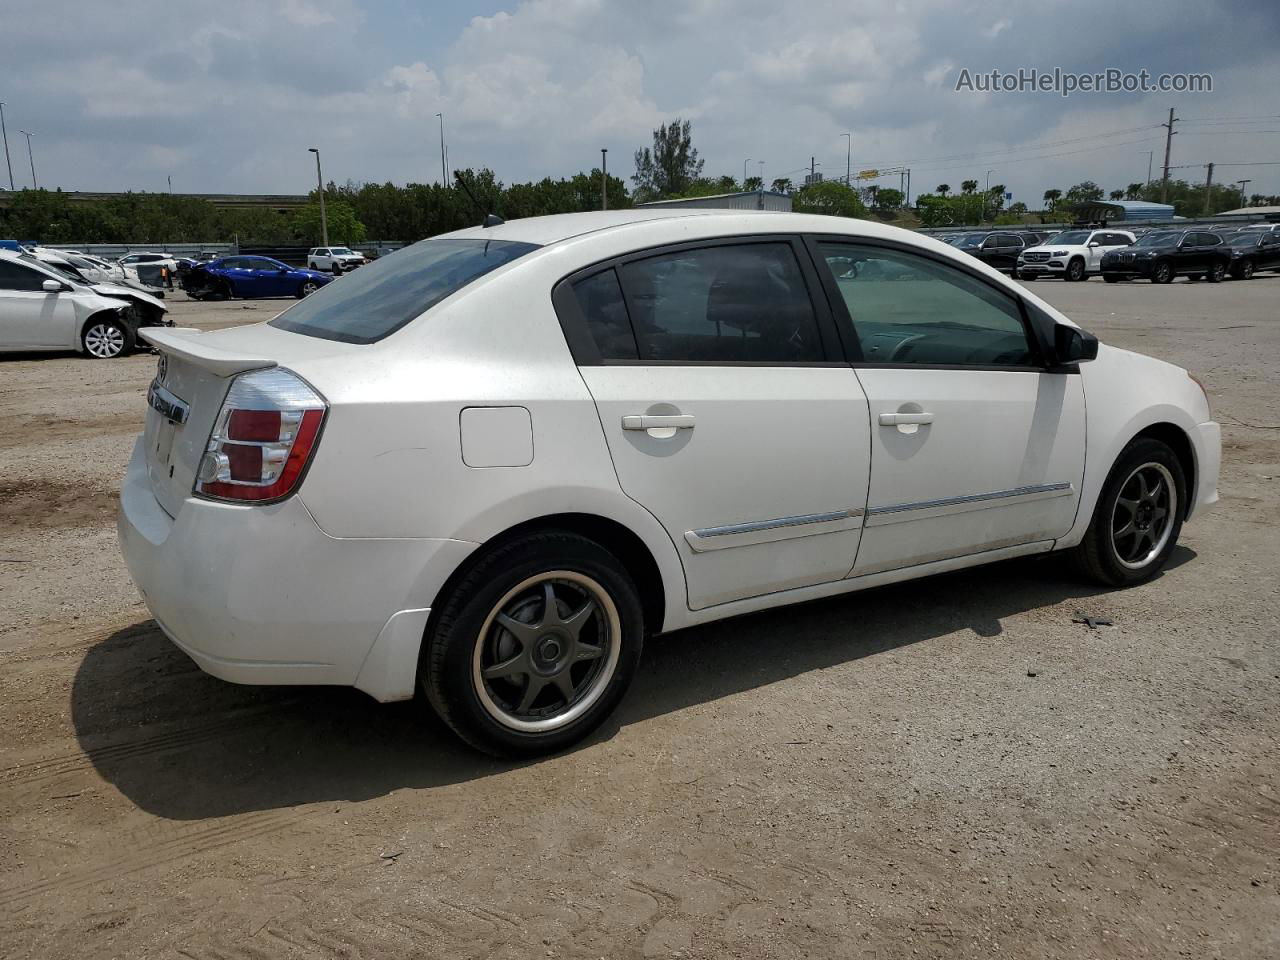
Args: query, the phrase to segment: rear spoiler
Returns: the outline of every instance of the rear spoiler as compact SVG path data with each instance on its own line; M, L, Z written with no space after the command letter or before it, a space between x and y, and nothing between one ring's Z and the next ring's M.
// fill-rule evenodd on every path
M278 362L272 359L252 357L223 350L211 345L199 342L206 332L193 328L168 328L144 327L137 331L138 335L165 353L196 365L218 377L229 377L245 371L275 367Z

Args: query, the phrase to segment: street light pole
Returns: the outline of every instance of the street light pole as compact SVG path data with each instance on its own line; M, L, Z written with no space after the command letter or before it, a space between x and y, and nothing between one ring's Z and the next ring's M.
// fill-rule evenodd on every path
M448 187L449 183L447 173L446 162L445 143L443 127L443 113L437 113L436 115L440 122L441 165L442 179L442 186Z
M26 136L27 140L29 159L33 181L33 188L38 190L38 185L35 172L31 139L33 134L24 130L18 131Z
M320 202L320 208L322 224L322 246L329 247L329 241L327 230L327 221L324 194L324 189L321 171L320 154L318 148L308 148L308 150L316 155L316 160L318 191Z
M15 186L14 182L7 138L7 131L4 124L3 111L4 102L0 102L0 132L3 136L4 149L9 178L11 192L15 191Z
M991 170L986 171L986 184L983 197L982 206L982 218L984 222L986 218L986 208L990 193L990 176Z
M601 194L602 211L607 210L607 148L601 148L602 159L601 170L602 171Z
M1245 188L1248 183L1252 182L1251 179L1246 179L1237 181L1240 187L1240 205L1243 209L1246 205L1246 193Z
M841 135L847 139L847 153L846 176L846 186L851 186L851 133L845 133Z
M747 168L750 158L746 158L743 163L744 173L742 186L744 191L746 188L747 172Z
M757 161L759 168L760 190L764 191L764 171L766 163L764 160Z

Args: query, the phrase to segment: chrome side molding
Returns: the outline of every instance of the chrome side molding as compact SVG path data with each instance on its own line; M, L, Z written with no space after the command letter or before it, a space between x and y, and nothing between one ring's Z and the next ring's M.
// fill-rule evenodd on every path
M1005 505L1011 501L1024 502L1072 495L1076 488L1070 481L1020 486L1005 490L925 501L910 502L872 507L867 510L867 526L938 516Z
M696 553L729 547L856 528L861 524L847 524L837 527L831 525L850 520L860 520L865 512L860 508L849 508L843 510L792 516L696 529L685 533L685 539ZM817 526L821 529L807 529Z

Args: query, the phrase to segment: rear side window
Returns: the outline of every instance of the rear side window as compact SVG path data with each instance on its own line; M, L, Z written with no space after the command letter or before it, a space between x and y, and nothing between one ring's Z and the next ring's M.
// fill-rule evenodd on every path
M624 264L617 269L641 361L702 363L741 362L779 364L823 361L824 352L812 303L792 247L787 243L767 242L716 246L670 253Z
M284 330L331 340L362 344L382 339L477 278L538 248L535 244L512 241L472 239L436 239L422 241L380 259L334 283L326 285L269 323Z
M639 354L618 279L614 269L609 269L573 284L574 294L593 340L604 360L637 360Z

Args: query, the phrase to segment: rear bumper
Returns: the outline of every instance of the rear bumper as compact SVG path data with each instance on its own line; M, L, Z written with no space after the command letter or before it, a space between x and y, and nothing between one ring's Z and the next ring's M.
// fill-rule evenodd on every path
M412 696L418 648L430 603L448 576L476 544L444 539L341 539L325 535L297 496L273 505L244 506L187 498L174 519L160 507L149 486L141 441L135 446L122 487L118 526L119 543L131 576L161 629L208 674L233 682L251 684L354 684L382 701Z

